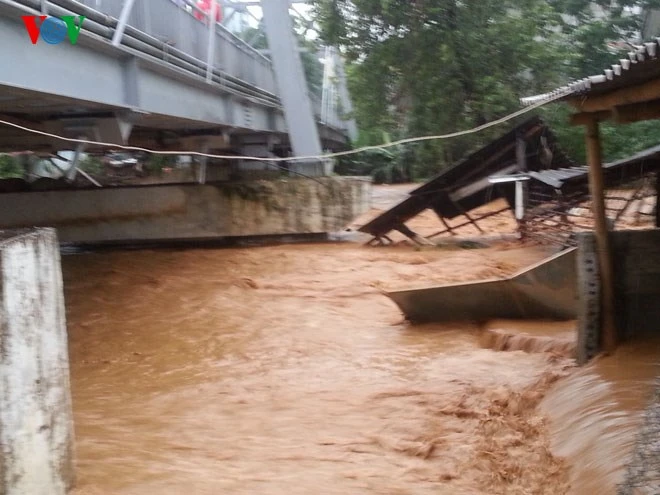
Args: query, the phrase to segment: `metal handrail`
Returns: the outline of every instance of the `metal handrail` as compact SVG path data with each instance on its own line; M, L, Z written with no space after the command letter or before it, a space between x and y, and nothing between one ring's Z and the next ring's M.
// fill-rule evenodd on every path
M207 73L208 63L199 59L130 25L126 25L122 45L153 57L163 62L168 63L195 75L201 76ZM44 6L48 13L58 16L76 14L85 16L86 20L81 30L90 32L107 40L111 40L118 24L118 19L74 0L15 0L11 3L17 4L31 8L39 12ZM213 66L211 81L220 85L226 91L236 95L241 96L266 106L280 107L279 98L274 94ZM265 58L255 51L259 58Z
M208 83L220 86L223 91L264 106L275 108L282 108L278 95L269 90L234 75L214 65L212 60L203 60L127 22L131 12L121 12L118 18L107 12L93 8L78 0L0 0L0 3L17 6L24 10L56 16L71 15L84 15L86 19L82 27L82 31L112 42L115 37L120 38L114 46L121 46L201 78L205 77ZM248 57L273 76L273 68L270 59L252 47L219 23L215 23L214 37L209 38L216 44L219 37ZM324 112L322 103L316 95L310 95L316 118L325 125L340 130L347 130L346 124L335 111ZM196 11L210 19L210 15L200 9L195 5L190 3L190 10L173 5L181 15L193 16ZM192 24L208 32L209 27L202 22ZM114 7L127 6L118 0L106 0L114 3ZM266 77L267 84L274 88L275 84ZM144 19L146 26L151 26L151 19ZM129 4L145 1L154 2L158 0L138 0ZM254 76L265 76L262 71ZM171 0L159 0L168 3L168 8ZM185 18L179 18L179 22L183 22Z

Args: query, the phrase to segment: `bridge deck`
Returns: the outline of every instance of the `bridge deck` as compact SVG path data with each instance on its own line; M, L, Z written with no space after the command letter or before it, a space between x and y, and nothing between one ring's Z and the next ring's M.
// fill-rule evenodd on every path
M165 148L169 137L201 132L219 133L229 130L234 134L263 134L278 135L285 140L287 129L277 92L272 66L269 60L221 26L217 26L211 77L207 74L208 27L169 0L136 1L120 46L111 44L123 0L72 1L0 0L0 29L3 45L0 55L0 67L13 69L0 72L0 118L74 138L94 127L92 138L121 136L115 119L119 117L135 125L134 144ZM24 15L40 15L41 4L47 5L48 14L58 17L65 15L86 15L77 43L73 46L67 39L54 46L41 40L33 45L20 17ZM0 150L53 148L49 139L5 127L0 135ZM327 139L345 142L344 129L323 126L322 135Z

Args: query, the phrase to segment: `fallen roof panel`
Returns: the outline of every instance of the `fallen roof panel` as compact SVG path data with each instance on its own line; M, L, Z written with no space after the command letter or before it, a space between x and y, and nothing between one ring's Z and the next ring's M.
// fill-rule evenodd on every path
M497 199L504 197L509 200L510 187L506 185L497 186L489 182L488 177L519 171L517 160L517 147L518 137L525 141L527 170L534 171L550 168L570 167L575 164L558 148L556 139L544 122L539 117L532 117L470 155L453 166L445 170L411 192L409 197L363 226L359 230L380 238L427 209L433 209L439 216L450 219Z

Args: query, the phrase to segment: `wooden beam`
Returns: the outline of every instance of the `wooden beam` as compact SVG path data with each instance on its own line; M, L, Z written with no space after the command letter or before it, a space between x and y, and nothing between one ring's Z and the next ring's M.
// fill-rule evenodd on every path
M447 222L445 218L441 215L438 215L442 223L452 236L457 235Z
M612 118L612 112L608 110L607 111L593 112L594 113L586 112L582 112L571 115L569 122L572 126L580 125L587 125L593 121L603 121Z
M592 120L586 126L586 142L587 158L589 169L589 185L595 222L596 247L598 255L601 278L601 341L603 350L607 353L613 352L618 342L617 330L614 317L614 305L615 301L614 286L614 273L605 207L604 192L604 181L602 165L602 155L598 121Z
M395 229L410 239L414 242L419 245L434 245L433 243L424 237L416 233L406 226L406 225L402 223L395 227Z
M433 210L436 215L444 226L446 230L442 232L449 232L452 236L456 235L451 226L449 225L444 217L438 210L434 208Z
M483 215L476 219L476 222L486 218L500 214L507 211L511 211L511 207L507 207L500 210L494 212L490 212ZM448 230L444 230L438 231L428 236L427 235L427 239L431 239L440 235L448 232ZM464 226L472 225L472 221L467 221L451 228L455 230Z
M660 100L655 100L646 102L615 106L610 110L605 110L593 112L582 112L574 114L570 117L570 125L587 125L591 120L602 121L613 119L616 123L623 124L656 119L660 119Z
M640 84L623 88L599 95L593 96L581 96L570 99L569 102L580 111L590 113L601 111L611 110L615 107L629 104L646 102L660 99L660 78Z
M637 103L629 105L615 107L612 113L614 118L617 123L631 123L640 121L651 120L660 118L660 100L655 100L642 103Z

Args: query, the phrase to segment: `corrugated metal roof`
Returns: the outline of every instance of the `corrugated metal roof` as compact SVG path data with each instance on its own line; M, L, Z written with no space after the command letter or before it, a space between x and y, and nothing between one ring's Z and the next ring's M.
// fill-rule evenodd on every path
M573 96L586 95L595 95L633 84L637 84L660 77L660 60L658 56L660 52L660 37L653 41L647 42L628 53L628 58L623 58L609 68L604 69L603 73L590 76L570 83L547 93L526 97L520 99L522 106L528 106L542 102L554 100L562 100Z
M615 182L622 177L635 178L643 175L660 167L660 145L647 149L630 157L609 163L603 166L606 176L606 182ZM588 182L588 167L584 166L576 167L562 168L551 170L530 171L526 174L532 178L557 189L561 189L564 184L569 182L574 183L584 183L585 188ZM634 168L641 165L641 168Z

